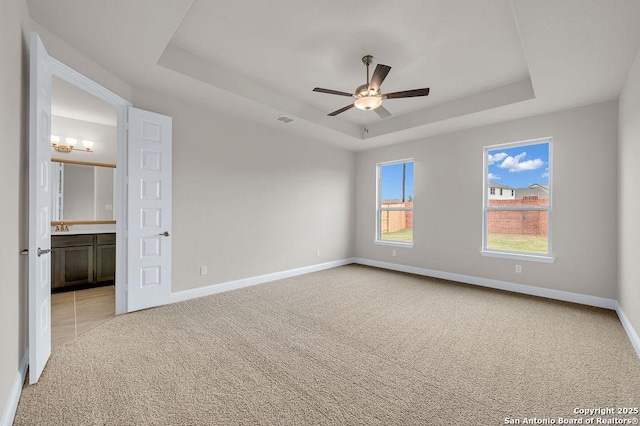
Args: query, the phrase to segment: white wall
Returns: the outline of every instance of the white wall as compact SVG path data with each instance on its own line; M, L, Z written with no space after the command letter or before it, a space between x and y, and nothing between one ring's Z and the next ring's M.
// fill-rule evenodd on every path
M54 158L59 158L71 160L114 164L117 162L117 127L100 124L53 115L51 122L51 133L61 137L61 142L64 142L65 137L74 138L78 140L76 147L82 149L82 140L87 140L94 141L94 152L86 152L72 151L68 153L60 153L51 148L51 156Z
M63 220L95 220L95 213L94 209L95 205L94 191L95 183L95 176L93 166L70 164L63 164L64 173L63 198Z
M346 258L353 256L354 196L354 153L251 123L218 111L184 103L175 99L135 89L134 106L173 116L173 173L172 292ZM208 266L208 275L200 277L198 268L203 265ZM320 250L320 256L316 258L316 250Z
M94 167L94 179L95 183L94 192L94 198L95 204L94 208L96 220L114 220L114 214L113 210L114 200L114 189L115 169L103 167Z
M495 199L500 200L515 199L515 190L513 189L509 189L503 188L493 187L495 191L495 194L491 194L491 187L490 185L487 189L488 199L492 200ZM501 189L502 191L502 196L501 193Z
M640 189L640 53L631 69L619 100L619 254L619 286L618 299L624 311L635 329L636 333L640 333Z
M26 294L20 274L26 264L19 252L26 242L23 231L26 227L26 220L23 216L25 204L22 190L26 189L26 182L24 178L25 166L28 88L28 68L24 49L25 37L23 30L23 24L27 19L26 3L22 0L8 0L2 2L0 17L0 56L2 63L0 71L0 127L2 135L1 142L0 167L3 182L0 186L0 223L4 224L0 249L0 418L4 415L11 390L14 385L26 343L24 331L25 325L23 308L26 302Z
M617 102L600 104L482 127L358 153L356 161L357 172L356 185L356 256L417 267L616 299L617 219ZM556 260L553 264L526 262L481 256L483 176L483 146L540 138L553 135L553 209L552 216L553 250ZM411 157L415 160L414 248L397 248L397 257L391 257L392 247L374 244L375 220L376 163ZM514 273L516 263L523 265L523 274Z
M25 0L7 0L2 2L0 17L0 55L2 62L0 69L0 125L3 136L1 143L0 167L4 184L0 188L0 223L5 224L0 252L0 416L4 415L20 364L26 353L28 342L27 269L28 264L26 256L19 256L20 250L28 247L28 156L29 53L29 31L35 30L39 32L49 53L53 56L118 94L126 98L131 96L131 88L126 84L76 50L29 19L28 7Z

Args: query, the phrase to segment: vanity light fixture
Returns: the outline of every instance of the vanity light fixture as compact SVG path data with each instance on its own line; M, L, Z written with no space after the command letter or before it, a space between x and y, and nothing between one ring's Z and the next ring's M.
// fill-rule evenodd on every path
M87 152L93 152L94 141L82 140L83 148L75 148L77 143L77 139L73 138L65 138L65 143L60 142L61 136L51 135L51 145L56 151L61 152L68 153L73 150Z

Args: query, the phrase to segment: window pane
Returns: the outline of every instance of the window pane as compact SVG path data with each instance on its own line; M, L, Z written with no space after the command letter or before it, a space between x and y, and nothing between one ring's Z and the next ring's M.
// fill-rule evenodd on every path
M414 181L413 174L414 166L412 160L403 163L385 164L379 166L379 185L380 203L378 207L379 215L379 240L402 242L413 242L413 213ZM392 210L394 209L412 209L410 210Z
M495 200L521 200L527 197L537 197L541 199L548 199L549 189L549 142L506 148L499 148L487 151L487 190L489 205Z
M550 185L549 175L550 165L550 144L548 140L541 143L537 143L500 147L486 151L486 206L487 212L486 249L490 249L516 252L548 254L548 219L550 203L549 191ZM517 208L523 210L494 210L502 208L510 209ZM530 210L536 208L546 210Z
M390 211L384 210L380 212L380 240L403 242L413 242L413 211ZM412 207L414 202L407 202L408 207Z
M413 162L400 163L380 166L380 190L381 202L383 207L388 203L399 203L413 201L414 193L413 170Z
M487 248L489 249L533 253L548 253L548 210L520 210L516 211L510 210L489 210L488 215L487 224L488 228L487 233Z

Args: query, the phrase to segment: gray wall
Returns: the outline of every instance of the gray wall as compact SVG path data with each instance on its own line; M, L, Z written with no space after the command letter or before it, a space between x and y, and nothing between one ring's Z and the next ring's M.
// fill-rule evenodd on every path
M2 2L0 17L0 57L2 61L0 69L0 121L2 154L0 154L0 169L2 173L3 183L0 187L0 223L4 224L0 251L0 417L4 411L23 356L26 343L24 307L26 302L26 290L22 281L26 260L19 256L20 249L26 247L26 240L23 232L26 228L26 181L24 173L26 172L26 111L28 96L27 84L28 80L25 43L23 24L27 17L26 3L21 0L8 0Z
M637 333L640 333L640 190L640 131L640 53L633 65L619 100L619 254L619 287L618 300Z
M357 170L356 227L356 256L364 258L424 268L616 299L617 203L617 102L600 104L482 127L358 153L356 163ZM553 135L553 196L552 229L554 265L481 256L483 153L483 146L540 138ZM374 244L375 222L376 163L404 158L415 158L414 248L397 248L397 257L391 257L391 247ZM523 274L514 273L516 263L523 265Z
M184 103L172 98L135 89L134 104L138 107L173 116L173 173L172 292L351 257L353 253L355 158L354 153L250 123L222 112ZM199 276L199 266L208 265L208 276Z

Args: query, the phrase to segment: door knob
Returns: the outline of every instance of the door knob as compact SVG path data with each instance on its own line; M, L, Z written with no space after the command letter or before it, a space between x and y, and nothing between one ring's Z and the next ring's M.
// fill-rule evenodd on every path
M168 231L165 231L165 232L158 235L162 236L166 236L168 237L170 235Z
M39 257L44 254L50 253L51 250L49 249L42 250L41 248L38 248L37 254L38 256Z

